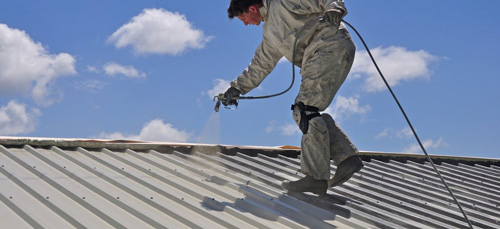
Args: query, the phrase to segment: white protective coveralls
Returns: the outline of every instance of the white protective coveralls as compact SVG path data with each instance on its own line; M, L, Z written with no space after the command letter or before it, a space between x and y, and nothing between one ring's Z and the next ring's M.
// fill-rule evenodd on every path
M355 56L355 46L348 32L343 23L337 26L317 20L307 25L301 33L297 43L294 65L301 67L302 82L295 102L302 102L306 105L316 107L323 112L329 105L350 71ZM247 93L258 86L270 73L283 56L292 62L293 48L296 37L296 32L310 20L323 15L327 9L340 9L347 14L343 1L327 0L263 0L263 5L260 9L260 13L264 17L263 32L263 39L258 47L250 64L231 84L243 94ZM302 136L301 143L302 152L301 159L301 169L304 174L309 175L318 180L330 180L330 157L337 166L346 158L358 154L358 151L347 136L327 113L309 120L309 131Z

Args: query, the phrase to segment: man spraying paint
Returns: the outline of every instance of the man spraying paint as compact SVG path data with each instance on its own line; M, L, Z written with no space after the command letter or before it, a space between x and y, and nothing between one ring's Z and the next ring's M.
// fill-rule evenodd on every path
M307 1L295 0L231 0L228 10L228 18L236 17L246 25L259 25L263 22L263 39L258 47L250 64L235 80L231 82L231 86L223 95L223 104L227 106L237 104L237 99L241 94L245 94L258 86L270 73L283 56L301 69L302 80L299 92L292 107L293 117L303 134L301 141L301 170L307 176L296 181L284 181L281 186L289 192L311 192L321 195L326 194L327 188L342 184L363 167L358 151L345 133L328 113L319 114L328 107L347 76L354 60L355 46L347 30L341 20L347 13L343 0L311 0ZM334 177L330 180L330 157L337 167ZM323 16L321 20L315 20L310 24L311 19ZM300 37L296 37L297 30L301 30Z

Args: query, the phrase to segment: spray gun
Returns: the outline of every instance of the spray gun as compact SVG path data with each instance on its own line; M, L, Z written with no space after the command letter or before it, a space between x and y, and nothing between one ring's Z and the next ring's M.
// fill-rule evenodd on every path
M238 105L238 100L241 98L245 98L243 97L233 97L230 102L225 102L226 98L224 97L224 93L220 93L219 95L215 96L214 95L213 101L215 101L217 100L216 104L214 108L215 112L218 112L220 108L221 102L224 104L231 105L235 105L235 109ZM226 108L228 108L227 106Z

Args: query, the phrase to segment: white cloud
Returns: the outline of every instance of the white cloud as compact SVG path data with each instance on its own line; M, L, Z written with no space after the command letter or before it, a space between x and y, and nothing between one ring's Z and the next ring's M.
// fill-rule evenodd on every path
M415 51L410 51L402 47L391 46L387 48L378 47L371 50L372 53L377 63L388 82L391 87L397 85L402 81L406 81L421 78L427 79L431 76L430 64L438 60L438 58L423 50ZM357 77L363 74L368 76L367 77L362 88L368 92L377 92L385 89L386 87L379 74L366 51L358 51L350 73Z
M0 94L29 93L38 105L49 106L62 98L62 93L53 88L54 81L61 76L75 74L75 58L66 53L62 53L55 55L51 54L39 43L32 40L26 32L16 29L10 28L6 25L0 23Z
M38 118L41 114L40 110L33 108L27 109L25 104L21 104L15 101L10 101L7 105L0 107L0 135L11 135L26 134L34 131L38 123Z
M447 145L442 139L442 138L437 139L439 140L435 140L429 139L422 142L422 143L428 153L429 153L429 150L433 149L437 149L439 148ZM409 146L402 151L405 153L411 153L415 154L419 153L423 153L419 144L416 143Z
M128 46L132 46L135 52L141 54L165 54L176 55L190 48L195 49L203 48L208 41L213 38L204 35L203 31L194 28L185 16L176 12L172 12L162 9L144 9L142 13L132 18L131 21L121 27L111 35L108 41L114 43L115 47L120 48Z
M414 136L414 135L410 127L407 127L403 128L403 129L396 132L396 137L400 138L404 138L408 139Z
M126 139L133 140L150 141L173 142L187 142L191 135L185 131L177 130L179 129L174 128L172 124L168 123L164 123L164 121L160 119L154 119L144 125L144 126L138 135L125 135L119 132L115 132L110 134L104 133L104 132L99 135L99 138L110 139Z
M414 136L412 131L410 127L406 127L400 130L395 130L391 128L386 128L380 133L375 137L376 139L385 138L391 138L408 139L413 137Z
M113 62L109 62L103 66L103 69L106 75L112 76L117 75L123 75L130 78L145 78L146 74L142 72L139 71L132 66L124 66Z
M278 62L278 64L286 63L290 63L290 61L287 61L289 60L284 57L282 57Z
M226 80L220 79L215 79L213 83L213 88L205 92L202 92L202 94L206 94L212 99L220 93L224 93L230 86L230 82Z
M339 120L348 118L353 115L363 115L372 109L369 105L361 106L359 102L359 96L357 95L350 97L346 97L339 95L335 98L334 104L329 107L324 112L331 114L334 119Z
M286 136L291 136L296 134L300 134L302 133L299 128L296 124L297 123L288 123L279 127L279 130L280 128L282 134Z
M282 135L287 136L291 136L296 134L300 134L302 133L296 123L287 123L277 126L277 122L275 121L273 121L269 123L270 124L266 127L266 131L267 133L278 132Z
M375 138L377 139L384 138L390 136L391 132L393 131L392 128L385 128L383 131L378 134Z
M87 66L87 70L88 72L99 73L99 69L93 66Z

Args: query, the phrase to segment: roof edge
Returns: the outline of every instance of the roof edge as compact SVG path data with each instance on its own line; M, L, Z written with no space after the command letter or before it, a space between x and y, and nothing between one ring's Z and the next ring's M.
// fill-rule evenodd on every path
M225 154L234 155L238 152L252 156L259 154L275 157L279 155L290 157L297 157L300 153L300 147L288 146L278 146L274 147L262 146L246 146L226 145L208 144L186 143L142 141L130 140L89 139L67 138L48 138L26 137L8 137L0 136L0 145L16 146L31 145L31 146L44 147L56 146L62 148L105 148L124 151L128 149L139 151L145 151L154 150L163 153L171 153L175 150L183 153L202 152L208 154L213 154L220 152ZM387 162L391 160L403 162L410 161L424 163L428 160L424 154L390 153L385 152L363 151L359 152L364 161L369 161L373 159ZM491 158L473 157L438 155L430 155L434 163L439 164L443 163L458 164L479 164L487 166L492 165L500 166L500 159ZM259 153L254 151L259 149Z

